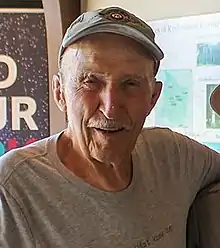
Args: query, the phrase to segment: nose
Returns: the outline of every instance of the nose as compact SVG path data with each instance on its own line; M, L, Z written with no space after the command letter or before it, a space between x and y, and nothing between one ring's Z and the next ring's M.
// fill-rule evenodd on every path
M121 112L120 110L123 108L123 97L119 89L115 87L111 86L112 87L106 87L105 90L104 88L100 94L100 105L99 109L103 114L106 118L110 119L114 119L118 118Z

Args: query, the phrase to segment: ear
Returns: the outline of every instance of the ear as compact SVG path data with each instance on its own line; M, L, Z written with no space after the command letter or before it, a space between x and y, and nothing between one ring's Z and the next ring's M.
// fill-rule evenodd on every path
M163 85L161 81L156 81L154 86L151 100L151 106L148 114L150 114L150 113L155 106L160 96L162 89L162 85Z
M66 104L64 91L63 87L62 80L60 73L57 73L59 74L53 76L52 83L52 88L54 99L58 107L62 112L66 112Z

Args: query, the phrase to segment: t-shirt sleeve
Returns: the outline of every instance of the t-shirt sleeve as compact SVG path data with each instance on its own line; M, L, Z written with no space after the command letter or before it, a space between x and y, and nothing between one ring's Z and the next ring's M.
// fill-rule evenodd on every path
M220 153L217 152L203 145L198 142L183 135L177 133L173 133L175 142L176 151L179 157L179 161L181 168L182 173L183 171L183 176L193 192L197 192L201 189L210 184L220 180Z
M26 248L33 248L35 247L33 237L29 228L27 220L24 215L21 209L16 201L4 188L5 187L0 186L0 247L9 248L15 248L19 247Z
M188 248L193 248L197 247L202 248L220 248L220 237L219 233L220 227L220 220L219 222L220 214L220 210L219 206L220 198L220 185L218 182L217 184L213 184L208 187L200 192L195 201L192 207L188 220L188 233L187 238Z

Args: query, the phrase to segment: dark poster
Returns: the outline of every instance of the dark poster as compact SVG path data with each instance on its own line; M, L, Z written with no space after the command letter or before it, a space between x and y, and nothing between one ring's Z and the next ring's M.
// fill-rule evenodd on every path
M44 17L44 13L1 13L0 9L0 156L14 148L22 146L45 137L49 135L49 99L48 76L47 45L46 42L46 30Z

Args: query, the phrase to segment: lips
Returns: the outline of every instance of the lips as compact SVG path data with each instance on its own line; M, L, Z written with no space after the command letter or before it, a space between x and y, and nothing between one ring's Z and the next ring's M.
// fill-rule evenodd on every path
M116 133L120 132L124 130L124 128L93 128L96 130L100 132L107 133Z

